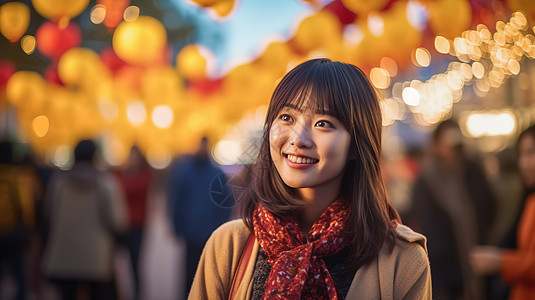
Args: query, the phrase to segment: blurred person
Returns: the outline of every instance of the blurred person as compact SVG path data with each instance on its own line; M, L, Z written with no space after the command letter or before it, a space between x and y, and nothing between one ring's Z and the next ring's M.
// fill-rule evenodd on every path
M122 188L124 193L128 212L129 228L127 235L124 240L127 244L130 254L134 280L134 295L137 300L140 294L139 261L141 245L143 240L146 220L148 196L152 178L150 168L142 154L137 147L132 147L126 165L120 170L116 172L117 179Z
M168 206L172 224L176 235L186 241L186 267L184 293L184 299L190 288L204 245L213 231L219 226L230 219L232 211L231 207L223 205L222 201L233 201L227 198L232 196L227 184L225 175L215 164L210 157L208 139L203 136L198 150L195 155L186 155L179 158L171 165L168 186Z
M482 168L479 164L468 158L464 151L462 134L457 123L451 119L438 124L431 138L431 157L421 166L420 174L413 188L413 204L411 216L428 240L429 257L432 268L433 288L434 298L438 300L447 299L484 299L485 284L484 280L472 272L469 262L469 251L476 245L488 242L495 216L496 201Z
M5 266L10 271L16 285L15 295L14 299L26 299L28 286L27 261L27 254L31 230L34 228L35 222L34 199L32 181L31 175L23 165L16 164L13 157L13 145L7 141L2 141L0 144L0 279L2 279L3 272ZM2 295L2 283L0 280L0 298Z
M514 233L506 243L509 248L503 248L491 246L483 246L475 247L471 254L471 261L474 271L479 274L484 275L499 274L511 287L510 300L535 299L535 181L535 126L531 126L520 134L517 144L518 158L518 167L525 189L522 206L519 216L514 223L512 232Z
M323 58L309 60L297 66L284 76L273 92L268 109L258 156L253 166L250 182L239 199L243 219L228 222L218 228L207 241L193 284L189 299L431 299L431 278L424 237L399 223L400 219L387 194L381 174L381 112L377 93L363 72L355 66Z
M77 299L80 294L89 294L89 299L116 299L117 295L114 278L114 251L115 235L124 231L127 227L126 212L124 206L123 197L115 180L110 174L96 169L93 162L96 150L95 142L88 140L83 140L76 147L74 151L74 165L72 169L67 171L57 171L50 179L46 197L46 215L49 228L47 241L45 246L42 262L43 273L57 286L64 300Z

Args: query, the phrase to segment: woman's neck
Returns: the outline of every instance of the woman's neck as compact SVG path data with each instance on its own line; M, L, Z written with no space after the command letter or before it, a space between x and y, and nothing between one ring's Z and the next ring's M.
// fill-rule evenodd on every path
M307 235L312 226L326 209L339 195L341 183L341 178L325 184L320 187L304 188L297 189L300 196L306 203L301 212L299 218L301 230Z

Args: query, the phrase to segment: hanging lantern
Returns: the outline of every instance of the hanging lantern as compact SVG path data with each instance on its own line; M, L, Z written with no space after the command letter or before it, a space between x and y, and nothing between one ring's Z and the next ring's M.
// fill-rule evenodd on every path
M450 39L460 36L464 30L468 29L471 23L472 17L472 12L470 4L467 0L438 0L436 1L430 1L428 5L430 16L429 21L431 28L436 35L440 35Z
M372 1L368 0L342 0L343 5L348 9L354 13L358 15L365 15L369 13L374 11L378 11L384 8L388 4L389 0L376 0Z
M17 42L22 36L26 31L29 25L30 13L29 7L25 4L21 2L8 2L0 7L0 33L5 37L11 42Z
M342 0L335 0L325 6L323 9L331 12L337 16L341 24L344 25L351 24L356 19L357 15L352 11L346 8L342 2Z
M304 53L308 53L309 51L327 49L333 46L342 40L341 31L341 25L336 16L328 11L319 11L315 14L306 18L300 23L294 36L293 41L298 50Z
M61 21L62 27L67 25L68 20L79 15L86 8L89 3L89 0L32 0L32 3L37 12L44 17L56 21Z
M73 22L69 23L67 27L62 29L58 24L50 22L44 22L39 28L36 33L37 48L40 53L54 61L57 61L63 53L72 48L80 45L81 41L81 33L79 27Z
M131 0L97 0L97 3L105 6L106 12L105 17L103 22L106 27L111 28L115 28L122 21L123 17L124 10L129 6Z
M32 71L18 71L11 76L8 81L6 87L6 92L7 98L14 106L25 106L40 103L44 100L46 93L46 83L40 74Z
M147 16L141 16L132 22L122 22L116 29L113 35L112 45L115 52L119 57L125 61L133 64L142 65L149 64L161 58L166 46L167 36L165 28L157 19Z
M212 52L204 46L196 44L190 44L181 49L177 56L176 63L179 74L188 79L196 80L200 80L206 78L211 73L213 68L214 56Z

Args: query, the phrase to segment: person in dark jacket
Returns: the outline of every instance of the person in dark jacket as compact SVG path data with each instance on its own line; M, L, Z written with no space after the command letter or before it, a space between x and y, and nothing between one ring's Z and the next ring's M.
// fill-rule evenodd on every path
M463 136L456 122L452 120L447 120L439 124L433 134L431 142L431 157L424 165L413 189L413 205L412 212L417 223L422 232L428 239L429 258L432 267L433 289L434 298L438 300L445 299L484 299L484 281L474 274L469 264L469 250L474 246L488 241L495 216L496 201L482 169L476 162L468 158L463 149Z
M235 202L228 186L226 178L223 172L215 165L210 156L207 138L203 138L198 152L194 155L185 155L176 160L171 166L168 187L168 204L171 220L175 234L186 241L186 278L184 299L189 290L204 246L213 231L222 224L229 220L232 212L231 204Z

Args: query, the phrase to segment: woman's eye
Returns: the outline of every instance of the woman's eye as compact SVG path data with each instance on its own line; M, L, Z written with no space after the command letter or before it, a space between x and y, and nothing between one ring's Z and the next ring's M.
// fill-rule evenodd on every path
M286 114L281 114L279 117L282 121L286 122L290 122L292 121L292 117L290 115Z
M316 122L315 126L320 127L330 128L334 128L334 126L331 122L323 120Z

